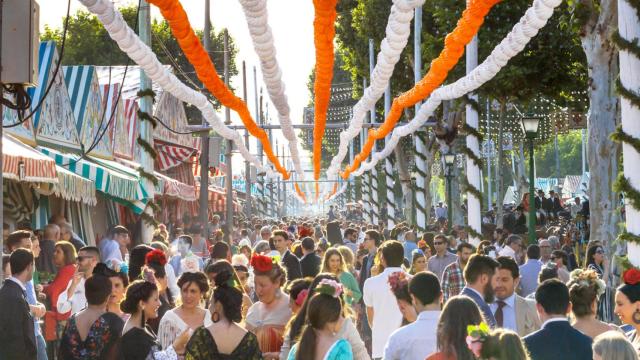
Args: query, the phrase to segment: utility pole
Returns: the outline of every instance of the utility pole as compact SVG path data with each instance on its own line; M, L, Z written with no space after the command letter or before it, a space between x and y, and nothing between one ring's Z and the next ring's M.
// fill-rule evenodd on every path
M251 170L249 161L245 159L245 211L247 219L251 219L252 213L252 206L250 170ZM243 94L245 103L249 104L248 103L247 81L246 74L246 64L244 60L242 64L243 86ZM250 146L248 130L245 130L244 139L246 148L250 151Z
M282 217L287 216L287 183L283 182L282 185L283 196L282 205ZM286 146L282 145L282 160L281 160L284 165L285 162L285 147Z
M204 239L209 239L208 212L208 198L209 176L209 157L210 139L208 131L201 134L201 145L200 164L201 168L200 175L199 212L200 223L203 227L204 235ZM205 11L203 41L205 50L210 58L211 56L211 43L210 34L211 30L210 15L210 0L205 0ZM206 121L203 116L202 120L202 124L204 127Z
M231 244L232 237L231 234L233 230L233 215L234 211L233 196L233 190L232 183L233 179L232 172L232 151L233 143L231 140L227 140L225 159L227 167L226 180L225 184L226 190L226 230L224 235L227 243ZM228 32L226 28L224 31L224 78L225 84L228 88L229 82L229 59L228 36ZM225 107L225 124L229 125L231 121L230 118L230 111L229 107Z
M371 198L372 202L372 211L371 218L373 224L377 225L380 213L378 190L379 184L378 179L378 175L377 166L374 166L371 170L371 190L372 194ZM369 55L370 77L370 82L372 82L373 73L375 66L375 61L374 44L373 39L369 39ZM370 115L371 124L376 124L376 116L375 103L372 107ZM371 158L376 150L377 144L376 143L371 154Z
M427 184L425 174L431 169L427 169L427 164L425 154L427 151L427 145L425 142L428 136L421 137L417 132L415 138L416 154L415 158L416 172L416 187L412 186L412 190L415 201L414 205L416 216L416 222L415 223L420 230L426 230L430 211L431 204L426 204L426 194L429 184ZM418 83L422 79L421 46L422 12L422 7L420 6L415 8L414 21L414 83ZM420 107L420 101L414 107L416 115Z
M139 29L139 37L145 44L151 47L151 27L150 6L147 1L141 0L140 4L138 17ZM151 125L149 121L139 121L138 124L140 137L153 147L153 135ZM141 151L141 165L145 172L152 174L154 173L154 166L153 159L150 154L145 151ZM145 112L152 116L153 112L153 103L151 95L145 95L140 98L139 103L140 112ZM141 239L142 243L149 244L152 239L154 227L143 220L142 224ZM139 87L141 91L153 89L151 80L141 68L140 71L140 82ZM155 188L153 184L149 179L143 178L143 186L152 202L155 194ZM153 207L147 206L144 211L148 216L153 217Z
M393 174L392 154L391 156L386 157L384 170L385 176L385 200L386 208L387 228L392 229L395 225L395 209L394 202L395 204L393 187L394 183ZM390 109L391 103L391 97L390 82L385 90L384 99L384 113L386 118ZM386 141L390 140L391 136L387 135Z
M276 191L276 200L274 204L275 206L274 208L276 216L281 217L281 209L279 208L280 204L281 196L281 187L280 178L278 178L277 181L276 186L277 184ZM280 158L280 154L279 149L278 142L276 139L275 144L275 146L276 158ZM284 153L282 153L282 159L284 159Z
M260 216L266 216L267 212L265 204L265 183L264 176L259 176L258 180L258 184ZM263 115L263 104L262 89L260 89L259 106L259 122L261 126L264 122ZM258 155L260 163L263 164L263 147L260 141L257 142L258 151ZM256 69L254 66L254 86L256 83Z

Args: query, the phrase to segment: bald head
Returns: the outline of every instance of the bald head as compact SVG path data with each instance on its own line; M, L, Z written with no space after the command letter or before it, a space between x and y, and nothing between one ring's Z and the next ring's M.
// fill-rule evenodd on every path
M44 239L47 240L59 241L60 239L60 228L58 225L54 224L48 224L44 229Z

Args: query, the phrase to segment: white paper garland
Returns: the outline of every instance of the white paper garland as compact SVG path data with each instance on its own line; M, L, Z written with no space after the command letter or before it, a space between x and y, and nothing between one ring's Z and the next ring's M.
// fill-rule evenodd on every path
M392 75L394 68L400 57L402 51L406 45L411 32L411 21L414 16L414 9L423 5L424 0L394 0L388 20L385 37L380 44L381 49L377 56L377 61L370 80L370 85L364 91L362 98L354 105L349 127L340 134L340 141L337 154L332 158L331 163L327 171L327 178L337 178L338 173L342 162L348 153L349 144L360 132L366 114L382 96Z
M266 178L281 178L281 174L277 173L269 166L265 166L253 155L249 151L245 145L241 136L238 132L227 127L217 114L205 96L182 83L179 79L162 65L152 51L125 22L120 12L114 8L113 3L109 0L80 0L81 3L101 21L111 37L126 54L143 69L150 78L164 89L180 100L195 106L199 109L212 128L224 138L233 141L241 154L245 159L255 166L258 171L266 173Z
M277 61L273 35L270 27L268 23L268 15L266 5L266 0L240 0L246 19L255 50L261 61L260 65L263 76L263 80L265 84L271 100L277 111L283 134L287 140L294 168L300 179L304 180L305 174L301 164L298 146L298 139L295 133L290 117L290 109L285 91L285 85L282 80L282 73Z
M345 192L347 188L348 183L346 181L340 188L340 189L336 191L336 193L330 196L326 201L326 202L330 202L336 199L337 197Z
M471 73L451 84L437 89L432 94L421 106L416 116L407 124L394 129L389 141L385 143L384 149L372 155L371 160L363 163L361 167L352 173L353 176L359 176L375 167L378 162L391 154L401 138L419 130L438 107L442 101L455 99L475 90L490 80L505 66L509 60L523 50L526 45L547 22L552 15L555 8L560 5L561 0L534 0L533 4L505 38L500 43L485 60L482 64L475 68Z

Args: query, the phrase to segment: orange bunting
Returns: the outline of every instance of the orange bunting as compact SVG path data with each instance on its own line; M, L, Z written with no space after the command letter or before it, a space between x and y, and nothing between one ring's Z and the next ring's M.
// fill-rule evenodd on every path
M257 125L251 116L246 104L243 100L235 96L232 91L228 88L219 76L211 60L191 26L186 13L179 0L149 0L149 3L156 5L160 10L163 17L167 20L176 39L188 60L193 65L198 77L210 92L214 96L224 105L237 112L249 133L260 141L268 159L273 163L277 171L281 173L285 180L289 179L290 175L273 152L267 133Z
M306 197L305 193L301 190L298 184L299 183L294 183L294 187L297 193L303 200L306 204Z
M378 129L369 130L366 142L362 150L354 159L353 163L345 168L341 175L346 180L353 171L358 169L361 164L370 154L376 141L383 138L393 130L405 108L409 107L426 98L438 87L443 83L449 72L457 63L464 52L466 46L477 33L490 9L501 0L472 0L470 4L464 11L453 32L447 35L444 42L445 46L437 58L432 61L428 73L410 90L405 92L393 100L391 108L385 120Z
M317 181L315 183L315 201L317 202L319 198L320 193L319 189L319 185Z
M319 180L321 168L322 141L325 132L327 111L329 105L334 63L334 51L335 21L337 14L336 10L337 0L313 0L315 13L314 24L314 41L316 52L315 78L314 85L314 118L315 124L313 132L313 158L314 176L315 180ZM318 197L317 184L316 182L316 202Z

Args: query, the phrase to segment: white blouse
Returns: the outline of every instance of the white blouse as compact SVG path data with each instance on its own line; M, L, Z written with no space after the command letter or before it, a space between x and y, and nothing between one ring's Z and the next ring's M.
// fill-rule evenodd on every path
M177 336L187 330L188 326L176 313L177 308L169 310L165 313L160 322L158 332L158 340L163 349L166 349L172 345ZM204 323L205 328L212 325L210 310L205 310Z

